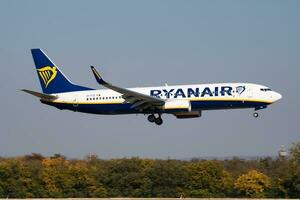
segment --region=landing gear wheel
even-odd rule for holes
[[[256,112],[254,112],[253,115],[254,118],[256,118],[260,115]]]
[[[154,115],[152,114],[150,115],[149,115],[147,119],[148,119],[148,121],[152,123],[155,122],[155,118],[156,119]]]
[[[155,119],[155,124],[158,125],[162,125],[163,123],[163,122],[162,118],[159,117]]]

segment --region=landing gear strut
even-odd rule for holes
[[[163,123],[163,121],[160,114],[159,113],[158,117],[154,117],[156,116],[154,114],[150,114],[152,115],[149,115],[147,119],[148,119],[149,122],[154,123],[157,125],[162,125]]]
[[[262,105],[264,106],[255,107],[254,111],[255,111],[253,114],[254,119],[255,118],[258,118],[259,115],[256,111],[264,109],[268,108],[267,107],[266,105]]]

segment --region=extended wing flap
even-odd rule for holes
[[[134,108],[139,108],[140,106],[145,107],[145,104],[147,108],[161,106],[165,104],[165,101],[161,99],[147,95],[137,92],[123,88],[116,86],[113,85],[103,80],[103,79],[93,66],[91,66],[92,71],[96,79],[99,84],[104,86],[105,87],[115,91],[121,93],[123,98],[127,101],[126,102],[132,103],[135,105]],[[139,105],[139,103],[137,103],[142,101],[143,103]]]
[[[137,107],[141,108],[143,104],[147,104],[147,102],[143,100],[138,100],[140,101],[136,101],[131,107],[132,108],[136,108]]]

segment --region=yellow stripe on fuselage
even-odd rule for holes
[[[184,106],[173,106],[175,107],[171,107],[163,108],[166,110],[179,109],[190,109],[188,107]]]
[[[259,99],[242,98],[224,98],[212,97],[210,98],[187,98],[187,100],[194,101],[238,101],[251,102],[268,103],[272,103],[272,101],[265,100]]]

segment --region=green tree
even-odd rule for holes
[[[31,189],[32,189],[33,180],[31,178],[31,173],[29,168],[19,159],[6,159],[8,160],[1,161],[0,164],[0,186],[2,189],[2,197],[16,198],[20,198],[33,197],[33,195],[30,190]]]
[[[293,143],[292,147],[290,149],[290,161],[291,161],[293,165],[298,166],[300,165],[300,141],[298,142]]]
[[[269,177],[273,177],[271,179],[271,184],[270,189],[265,192],[266,197],[271,198],[287,198],[288,196],[287,191],[284,185],[284,181],[288,176],[290,170],[290,166],[288,160],[286,159],[281,158],[273,159],[269,157],[265,158],[259,159],[259,164],[257,168],[260,171],[265,174]]]
[[[116,197],[138,197],[145,196],[147,197],[151,195],[150,190],[152,184],[149,180],[146,175],[147,169],[152,166],[152,160],[144,160],[137,158],[132,158],[130,159],[118,159],[109,161],[109,163],[106,167],[106,171],[107,175],[104,180],[109,192],[109,196]]]
[[[230,174],[224,170],[223,166],[217,161],[199,161],[195,162],[188,163],[185,168],[188,174],[188,179],[187,186],[189,193],[190,197],[223,197],[232,193],[233,184],[233,180],[231,178]]]
[[[59,154],[46,158],[39,154],[33,153],[22,157],[8,158],[0,158],[0,198],[30,198],[69,197],[69,198],[82,197],[178,197],[182,195],[186,197],[248,197],[299,198],[300,192],[300,170],[299,159],[300,145],[296,142],[290,150],[290,157],[287,159],[262,158],[250,160],[246,160],[235,158],[229,160],[219,161],[191,160],[191,161],[169,160],[158,160],[134,158],[128,159],[100,160],[97,156],[92,155],[83,160],[70,160]]]
[[[82,161],[76,161],[70,165],[68,170],[72,181],[72,197],[78,197],[82,198],[87,197],[105,197],[107,196],[107,192],[103,185],[96,182],[95,178],[91,175],[86,162]]]
[[[293,198],[299,198],[300,196],[300,166],[296,167],[298,168],[294,168],[294,170],[289,173],[288,177],[284,180],[283,179],[283,184],[288,193],[288,197]]]
[[[234,179],[238,178],[241,174],[247,173],[248,171],[252,169],[256,169],[258,167],[258,163],[257,160],[248,160],[237,157],[233,157],[232,159],[228,159],[223,161],[221,161],[224,167],[224,169],[230,173]]]
[[[187,179],[187,175],[185,170],[184,167],[184,162],[175,160],[156,160],[154,163],[153,167],[147,172],[147,177],[149,177],[150,181],[152,184],[152,192],[151,196],[154,197],[180,197],[181,195],[185,195],[185,187]]]
[[[283,180],[283,184],[285,189],[287,190],[288,196],[288,197],[293,198],[299,198],[300,196],[300,142],[295,142],[290,149],[289,164],[289,170],[285,172],[287,175]]]
[[[25,155],[21,160],[24,165],[30,170],[30,175],[31,183],[28,188],[28,191],[30,195],[25,197],[28,198],[46,197],[45,194],[46,192],[44,186],[43,188],[43,183],[41,179],[42,164],[42,160],[45,158],[42,155],[34,153],[30,154],[32,155]]]
[[[107,167],[107,161],[100,160],[97,155],[89,155],[86,159],[87,168],[89,175],[91,178],[91,184],[88,189],[90,198],[91,197],[98,198],[107,197],[108,195],[108,191],[105,186],[104,183],[107,178],[108,174],[107,169],[109,169],[109,167]]]

